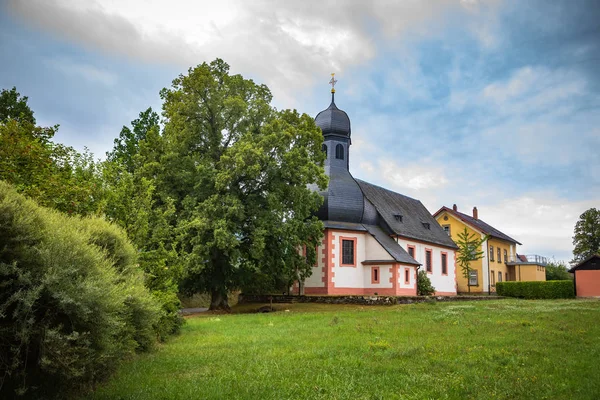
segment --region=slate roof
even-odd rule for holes
[[[361,231],[365,231],[367,230],[363,225],[359,223],[355,223],[335,221],[325,220],[323,223],[325,228],[341,229]]]
[[[415,265],[422,265],[408,254],[399,244],[382,229],[378,226],[372,225],[368,225],[364,224],[364,226],[367,230],[377,241],[390,255],[395,260],[401,263]]]
[[[350,120],[346,112],[337,108],[334,101],[334,95],[332,92],[332,100],[330,106],[316,115],[315,121],[316,125],[320,127],[325,136],[331,134],[345,136],[349,138],[351,134]]]
[[[480,219],[476,219],[471,216],[454,210],[450,208],[444,206],[433,215],[436,216],[445,211],[455,216],[464,222],[483,233],[495,238],[501,239],[521,245],[521,243],[497,229],[486,223]]]
[[[418,240],[431,243],[450,248],[457,249],[456,245],[420,201],[358,179],[356,181],[367,199],[373,204],[382,218],[393,233],[406,238]],[[428,224],[429,228],[425,227],[424,224]],[[396,215],[402,216],[398,219]]]

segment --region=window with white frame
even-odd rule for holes
[[[478,286],[478,271],[476,270],[473,270],[469,271],[469,286]]]

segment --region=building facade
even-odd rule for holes
[[[517,246],[519,242],[483,221],[479,217],[477,207],[473,208],[472,215],[459,212],[456,205],[451,208],[443,207],[433,215],[447,235],[455,241],[459,240],[457,235],[467,229],[468,234],[483,239],[487,237],[483,242],[480,249],[484,256],[480,259],[470,263],[471,270],[467,279],[461,271],[457,271],[457,288],[458,292],[488,293],[496,291],[496,283],[504,281],[540,281],[545,280],[545,266],[547,262],[546,258],[535,255],[527,256],[517,254]]]
[[[326,154],[325,171],[329,178],[328,188],[320,192],[325,201],[316,214],[325,226],[324,239],[317,249],[318,262],[313,268],[312,274],[302,285],[305,294],[346,295],[417,295],[417,274],[419,269],[425,269],[438,294],[451,295],[456,294],[455,252],[457,248],[420,201],[354,178],[349,171],[350,160],[351,132],[350,120],[345,112],[337,108],[332,89],[332,100],[329,107],[317,115],[315,122],[322,130],[324,137],[323,150]]]

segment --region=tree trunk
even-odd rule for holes
[[[230,307],[228,303],[227,293],[217,289],[213,289],[211,292],[211,302],[209,310],[219,310],[230,311]]]

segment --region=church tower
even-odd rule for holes
[[[332,86],[331,93],[332,98],[330,106],[318,114],[315,119],[316,125],[320,127],[324,137],[323,150],[326,154],[325,171],[329,178],[329,184],[327,189],[320,193],[324,198],[324,203],[316,216],[325,221],[333,221],[358,223],[362,221],[364,205],[362,192],[349,171],[349,148],[351,144],[351,126],[349,116],[335,105],[335,82],[333,74],[330,82]]]

